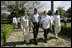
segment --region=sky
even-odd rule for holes
[[[71,1],[54,1],[54,13],[56,11],[58,7],[65,7],[62,9],[67,10],[70,6],[71,8]],[[50,9],[51,11],[51,1],[40,1],[42,6],[39,11],[41,12],[45,10],[49,11]],[[8,13],[10,14],[9,11]],[[3,12],[5,12],[4,10]]]
[[[54,11],[56,11],[58,7],[65,7],[62,9],[67,10],[70,6],[71,8],[71,1],[54,1]],[[41,9],[41,11],[46,10],[48,11],[51,10],[51,1],[41,1],[41,4],[44,4]]]

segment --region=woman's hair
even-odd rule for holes
[[[59,10],[56,10],[56,14],[59,15]]]
[[[22,14],[23,16],[26,11],[27,13],[27,10],[25,9],[22,10]]]
[[[34,13],[38,13],[38,11],[36,7],[34,10]]]
[[[22,12],[23,13],[27,10],[25,9],[23,9]]]
[[[38,9],[36,8],[35,8],[34,11]]]

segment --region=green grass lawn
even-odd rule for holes
[[[67,23],[65,27],[64,23],[61,23],[61,34],[65,35],[70,37],[71,35],[71,23]]]

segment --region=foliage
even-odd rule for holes
[[[1,19],[7,19],[8,15],[9,14],[4,13],[2,14],[1,15]]]
[[[6,7],[9,12],[14,12],[15,10],[17,15],[16,16],[20,15],[19,14],[19,11],[24,8],[26,8],[28,12],[34,11],[33,10],[34,8],[38,8],[38,9],[42,7],[42,6],[39,1],[1,1],[1,5],[5,5],[6,6],[5,9]]]
[[[1,24],[1,47],[3,45],[11,33],[13,29],[13,25],[11,24]]]
[[[64,24],[65,23],[61,23],[61,34],[71,37],[71,23],[67,23],[66,28]]]
[[[72,7],[68,8],[66,12],[67,14],[66,15],[67,17],[71,17],[71,8]]]
[[[67,9],[67,11],[64,10],[63,7],[58,7],[59,12],[60,10],[60,15],[62,18],[65,17],[71,17],[71,7]]]

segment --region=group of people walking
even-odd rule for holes
[[[27,44],[30,42],[30,30],[29,29],[30,25],[32,26],[34,39],[35,45],[39,44],[38,43],[37,34],[38,36],[40,22],[41,22],[43,30],[44,30],[44,35],[43,33],[44,38],[44,42],[47,43],[47,36],[50,31],[51,29],[52,31],[52,24],[54,24],[55,34],[56,34],[56,38],[58,38],[58,33],[59,33],[61,29],[60,20],[59,10],[56,11],[56,15],[50,15],[52,16],[47,15],[47,11],[45,9],[43,12],[43,16],[41,16],[41,19],[38,13],[37,7],[36,9],[35,7],[34,11],[33,15],[32,13],[30,17],[29,15],[28,17],[27,10],[24,9],[23,12],[23,16],[21,16],[21,23],[20,21],[21,25],[21,30],[23,31],[24,39],[26,40]],[[29,24],[29,23],[30,23],[31,24]]]

